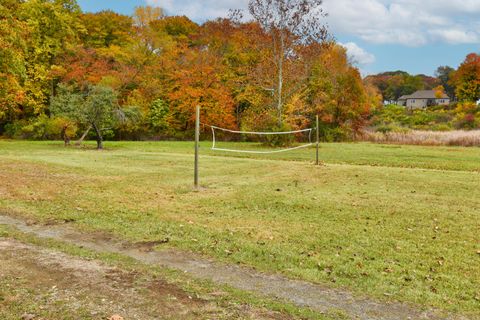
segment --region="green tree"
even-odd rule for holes
[[[117,100],[117,95],[115,91],[109,87],[99,86],[92,86],[84,93],[79,93],[72,88],[61,84],[58,89],[58,94],[51,100],[50,111],[56,116],[72,119],[83,125],[93,128],[96,136],[97,145],[97,149],[103,149],[103,131],[111,128],[120,118],[121,113],[118,107]]]
[[[455,71],[456,70],[451,67],[447,66],[441,66],[436,69],[435,75],[439,80],[440,81],[440,85],[444,88],[446,94],[451,98],[455,98],[455,89],[453,85],[452,87],[451,80],[453,75]]]
[[[161,99],[156,99],[152,104],[149,111],[148,116],[148,120],[151,127],[157,132],[166,130],[168,128],[168,124],[167,117],[169,113],[169,106],[165,101]]]

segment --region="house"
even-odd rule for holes
[[[451,101],[447,95],[443,93],[439,95],[436,91],[432,90],[422,90],[414,93],[410,95],[405,95],[401,97],[397,100],[397,105],[404,106],[410,109],[422,109],[426,108],[430,106],[441,105],[449,105]]]

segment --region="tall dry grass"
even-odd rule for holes
[[[389,132],[385,133],[369,131],[363,131],[358,137],[359,140],[364,141],[368,141],[378,143],[391,143],[396,144],[417,145],[440,146],[460,146],[469,147],[480,146],[480,130],[466,131],[456,130],[458,131],[447,131],[443,132],[435,131],[429,131],[411,130],[413,131],[401,132]]]

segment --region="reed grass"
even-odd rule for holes
[[[390,132],[384,133],[380,132],[366,131],[359,136],[359,140],[380,143],[389,143],[411,145],[440,146],[452,146],[475,147],[480,146],[480,130],[466,131],[461,130],[451,131],[432,131],[410,130],[412,131],[400,132]]]

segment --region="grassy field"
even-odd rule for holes
[[[107,143],[107,150],[99,152],[92,149],[63,148],[60,142],[40,142],[0,141],[0,208],[8,213],[44,223],[68,222],[86,231],[105,231],[130,241],[165,241],[159,248],[175,247],[201,253],[221,260],[249,265],[261,270],[279,272],[288,276],[350,289],[355,292],[384,299],[400,300],[462,313],[475,318],[480,317],[480,148],[400,146],[367,144],[323,144],[320,157],[326,166],[313,166],[314,149],[300,150],[289,153],[264,156],[229,155],[208,150],[208,143],[202,143],[201,172],[202,191],[196,192],[192,189],[193,171],[192,142]],[[235,144],[239,148],[252,148],[247,144]]]

